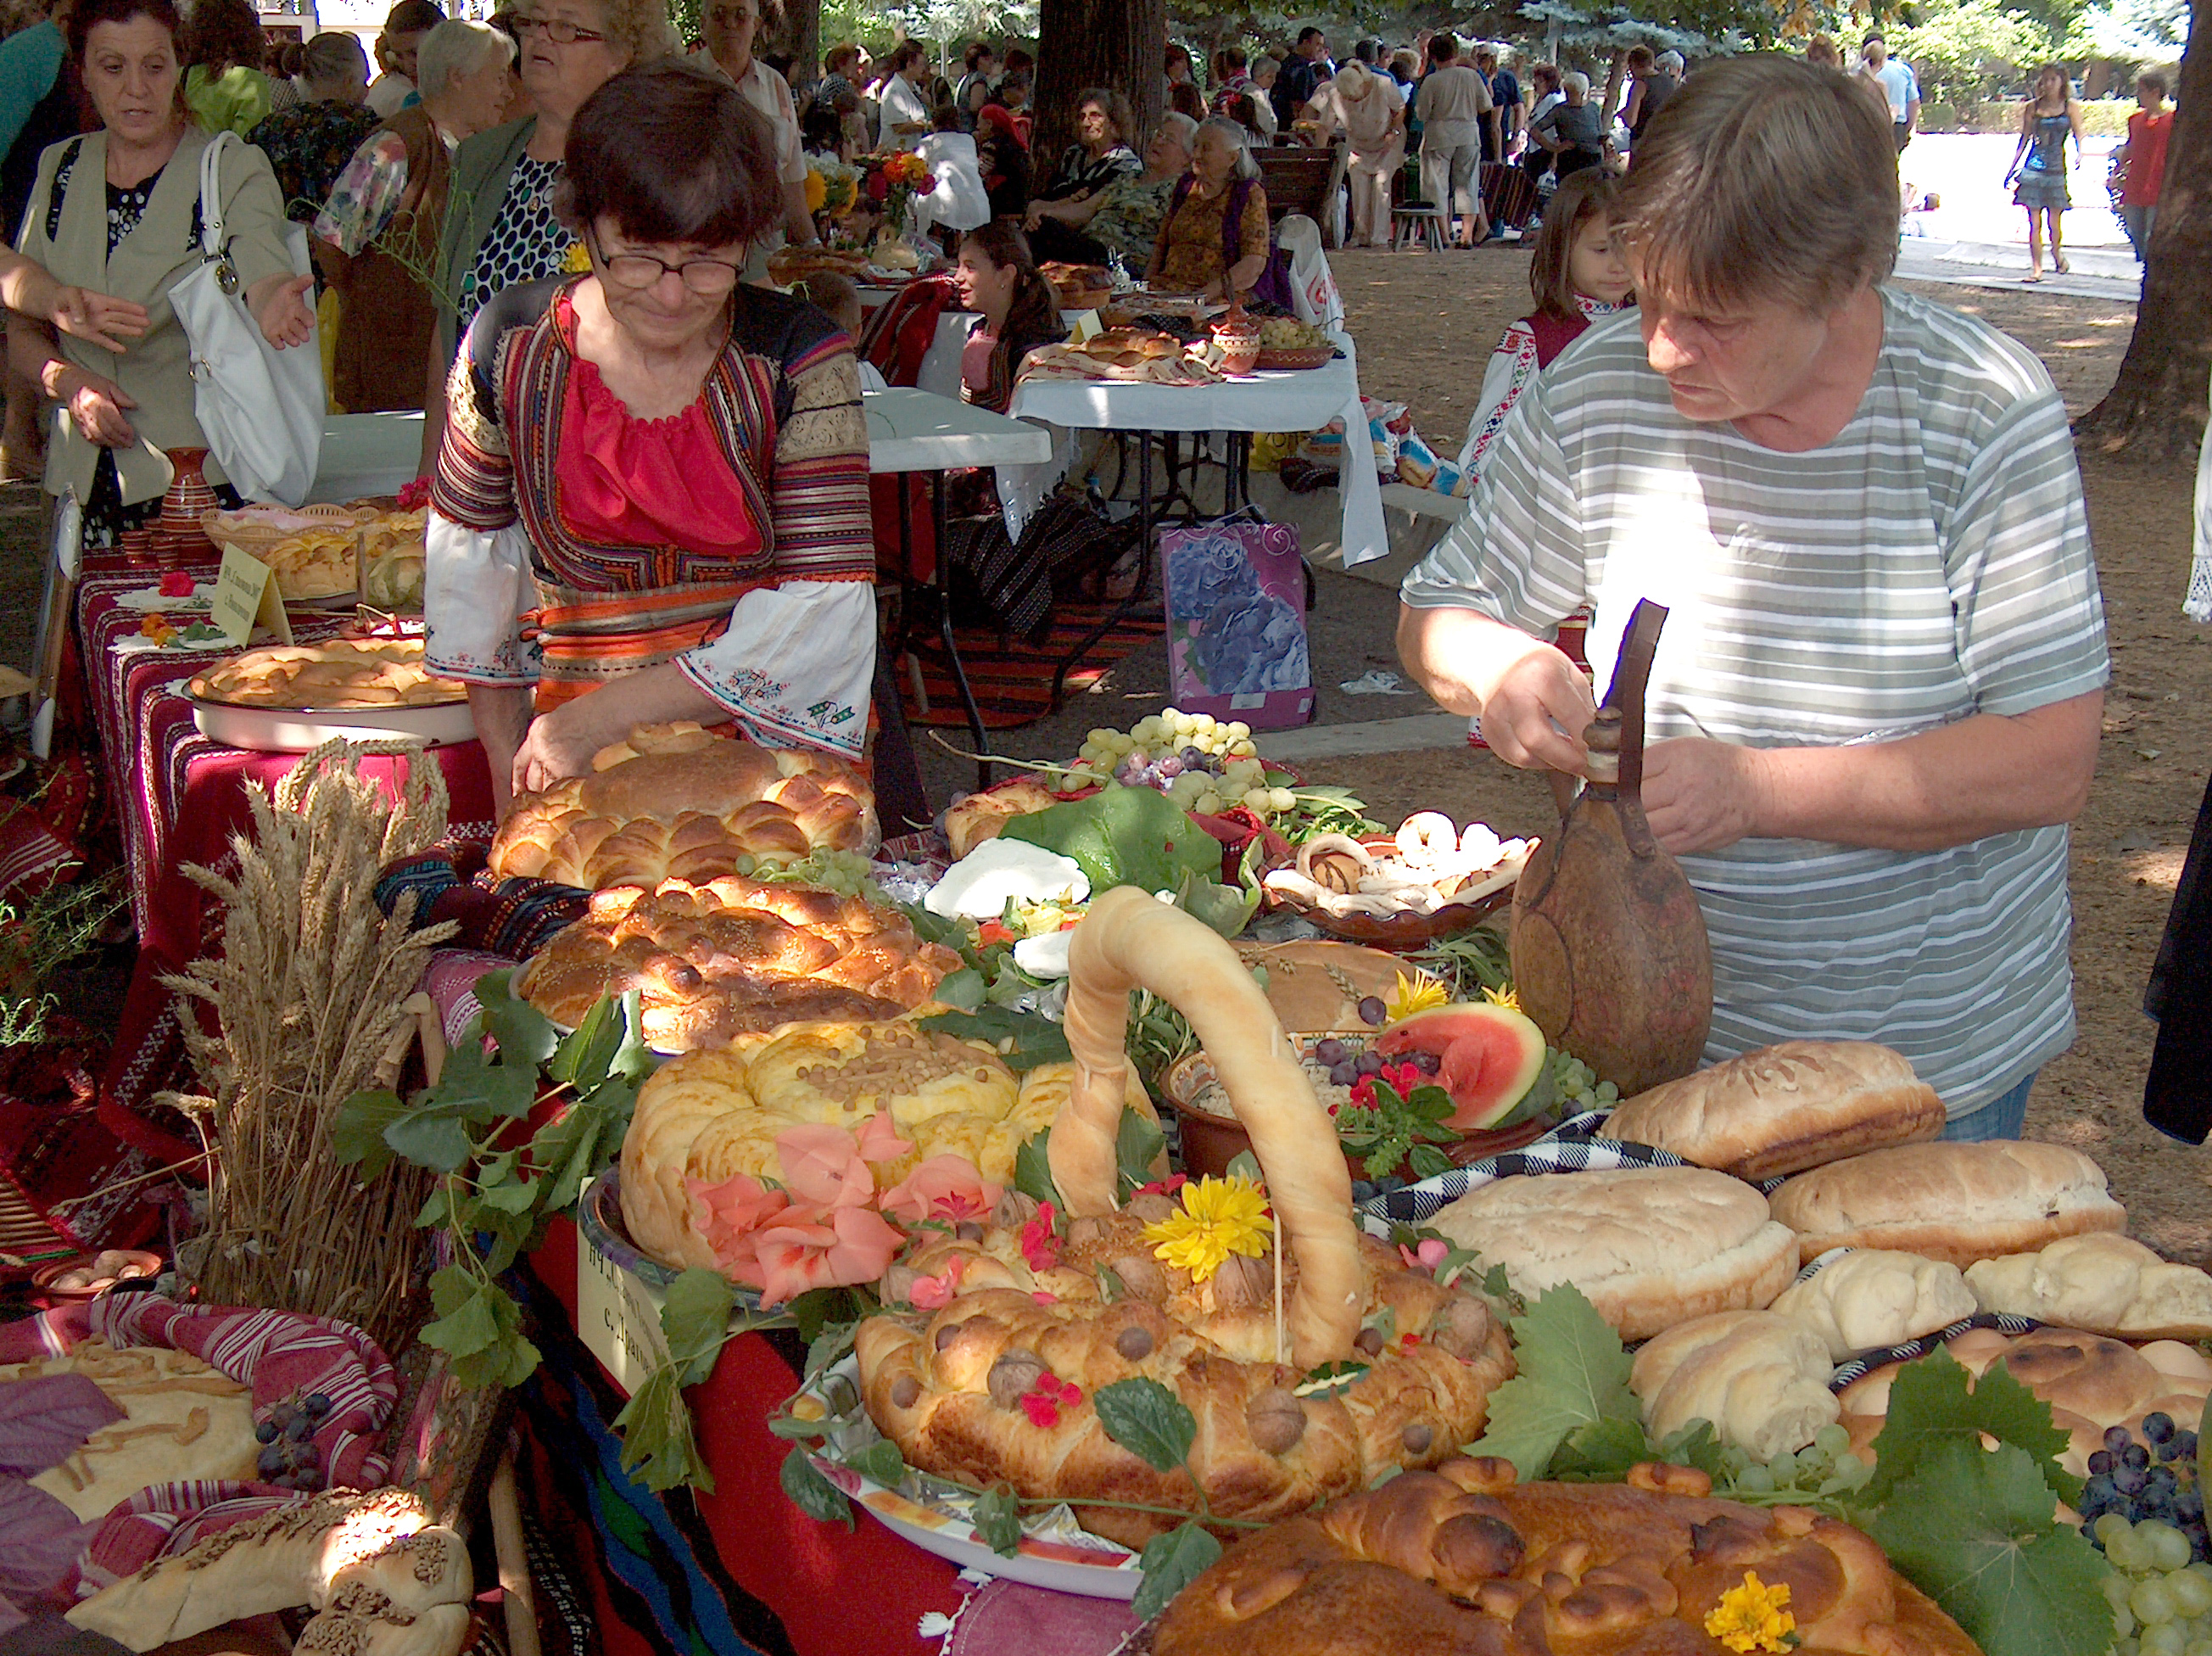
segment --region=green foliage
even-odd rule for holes
[[[1139,1557],[1144,1580],[1131,1608],[1139,1618],[1147,1620],[1161,1612],[1188,1584],[1221,1557],[1220,1543],[1193,1520],[1148,1542]]]
[[[950,1012],[921,1020],[921,1027],[994,1046],[1007,1066],[1019,1075],[1044,1063],[1068,1062],[1073,1056],[1060,1025],[1038,1014],[1020,1012],[1002,1006],[978,1005],[971,1010]],[[975,977],[972,971],[954,976]]]
[[[2055,54],[2059,43],[2051,26],[2036,15],[2035,9],[2002,0],[1936,0],[1914,8],[1915,25],[1889,36],[1891,49],[1912,66],[1919,80],[1923,103],[1939,100],[1963,106],[1996,96],[2019,84],[2022,71]]]
[[[2071,1507],[2081,1496],[2082,1482],[2057,1463],[2069,1441],[2066,1433],[2054,1426],[2050,1408],[2001,1365],[1991,1366],[1977,1381],[1947,1350],[1939,1350],[1900,1369],[1893,1385],[1884,1428],[1875,1441],[1876,1471],[1864,1495],[1868,1506],[1889,1504],[1917,1476],[1922,1463],[1946,1442],[1979,1443],[1983,1434],[2021,1450],[2045,1482],[2050,1497]]]
[[[1379,1180],[1405,1166],[1416,1178],[1430,1177],[1449,1169],[1449,1160],[1436,1146],[1456,1142],[1460,1135],[1448,1124],[1455,1107],[1449,1095],[1440,1086],[1426,1085],[1415,1087],[1410,1096],[1401,1095],[1392,1085],[1377,1078],[1373,1081],[1372,1106],[1347,1102],[1340,1106],[1334,1120],[1345,1152],[1359,1159],[1367,1178]]]
[[[1559,1449],[1571,1435],[1603,1422],[1637,1422],[1640,1435],[1640,1410],[1628,1384],[1631,1363],[1618,1336],[1583,1294],[1570,1283],[1540,1294],[1510,1323],[1519,1372],[1492,1394],[1486,1434],[1467,1452],[1510,1458],[1523,1482],[1542,1478]],[[1577,1450],[1592,1461],[1613,1452],[1615,1434],[1610,1427],[1601,1440],[1587,1440]]]
[[[19,909],[13,902],[0,902],[0,981],[26,986],[21,994],[0,990],[0,1046],[35,1044],[45,1038],[46,1018],[59,1004],[57,995],[42,989],[52,974],[93,949],[128,904],[120,874],[108,874],[84,882],[52,884]]]
[[[1139,1377],[1112,1383],[1096,1391],[1091,1402],[1109,1437],[1158,1471],[1165,1473],[1183,1464],[1196,1435],[1196,1422],[1191,1411],[1163,1384],[1149,1378]]]

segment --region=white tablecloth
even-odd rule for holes
[[[1051,458],[1052,436],[1041,428],[917,388],[893,387],[862,396],[870,444],[870,469],[877,472],[927,472],[955,467],[1034,464]]]
[[[1026,380],[1018,385],[1010,411],[1014,416],[1044,420],[1059,426],[1141,431],[1210,432],[1312,431],[1340,417],[1346,422],[1347,456],[1364,454],[1367,431],[1352,346],[1340,338],[1346,356],[1316,369],[1256,373],[1214,385],[1180,387],[1109,381]],[[1352,463],[1340,472],[1344,558],[1347,566],[1382,557],[1389,551],[1376,474],[1371,464]]]

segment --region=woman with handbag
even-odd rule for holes
[[[147,332],[118,357],[76,337],[58,344],[52,329],[27,323],[8,329],[10,362],[63,406],[46,466],[48,493],[73,492],[83,508],[85,546],[106,547],[155,516],[174,474],[172,455],[210,448],[198,416],[190,343],[171,301],[172,290],[202,267],[202,154],[214,140],[194,122],[181,99],[175,10],[170,0],[81,0],[69,18],[69,46],[100,120],[100,131],[52,146],[43,156],[21,238],[21,250],[67,283],[98,287],[146,307]],[[295,275],[286,241],[283,204],[269,161],[258,151],[228,140],[220,164],[219,210],[238,292],[267,344],[281,350],[312,340],[313,317],[304,297],[313,277]],[[212,461],[206,475],[222,496],[228,480]]]
[[[568,131],[560,211],[590,260],[584,275],[509,285],[477,313],[453,380],[452,411],[434,483],[427,533],[425,658],[435,671],[465,681],[498,802],[588,769],[593,753],[643,721],[733,721],[757,740],[859,756],[868,722],[877,639],[866,429],[851,340],[830,318],[801,300],[737,282],[748,244],[784,211],[768,124],[724,77],[674,61],[617,76],[582,106]]]

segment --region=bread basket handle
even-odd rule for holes
[[[1118,1207],[1115,1137],[1124,1102],[1127,995],[1139,987],[1158,995],[1182,1013],[1206,1051],[1265,1174],[1271,1207],[1299,1273],[1288,1318],[1294,1355],[1304,1367],[1348,1357],[1357,1334],[1363,1293],[1357,1232],[1352,1221],[1350,1177],[1335,1132],[1267,998],[1230,946],[1202,922],[1133,887],[1117,887],[1097,898],[1073,937],[1065,1031],[1076,1066],[1074,1087],[1049,1136],[1052,1178],[1072,1215],[1104,1215]]]

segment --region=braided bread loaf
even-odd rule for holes
[[[805,1020],[893,1018],[923,1003],[961,960],[952,950],[919,940],[904,915],[860,898],[726,875],[702,885],[672,878],[648,892],[629,885],[594,892],[584,916],[564,929],[521,971],[516,990],[545,1015],[573,1028],[600,998],[640,989],[643,1034],[658,1052],[684,1052]]]
[[[599,751],[591,776],[570,777],[517,800],[489,852],[489,868],[497,877],[532,876],[594,891],[624,883],[653,885],[672,877],[702,881],[736,871],[739,856],[788,862],[822,849],[870,852],[881,842],[871,790],[856,770],[826,753],[773,749],[715,737],[693,723],[638,726],[626,740]]]
[[[1321,1656],[1356,1650],[1547,1656],[1551,1653],[1620,1653],[1649,1656],[1720,1656],[1724,1648],[1706,1622],[1751,1573],[1768,1587],[1787,1585],[1802,1656],[1978,1656],[1978,1647],[1936,1605],[1892,1569],[1878,1545],[1859,1531],[1801,1507],[1765,1510],[1709,1497],[1710,1480],[1689,1467],[1645,1465],[1632,1469],[1627,1485],[1513,1483],[1510,1462],[1457,1457],[1437,1473],[1410,1472],[1311,1514],[1295,1516],[1244,1541],[1191,1583],[1163,1615],[1152,1647],[1157,1656]]]
[[[1194,1511],[1200,1487],[1215,1514],[1272,1519],[1361,1488],[1388,1468],[1434,1464],[1481,1434],[1491,1392],[1514,1372],[1504,1329],[1483,1300],[1404,1267],[1393,1249],[1363,1236],[1356,1253],[1362,1307],[1389,1312],[1390,1337],[1371,1326],[1349,1352],[1372,1367],[1337,1396],[1297,1396],[1300,1369],[1275,1361],[1272,1259],[1234,1257],[1207,1282],[1156,1259],[1142,1228],[1176,1210],[1169,1197],[1140,1194],[1121,1213],[1074,1219],[1051,1253],[1023,1251],[1018,1223],[967,1226],[894,1266],[883,1284],[887,1302],[908,1299],[918,1277],[956,1280],[963,1291],[941,1312],[874,1318],[860,1324],[856,1342],[864,1400],[873,1421],[915,1467],[970,1481],[1009,1481],[1020,1495],[1066,1499],[1086,1529],[1134,1548],[1176,1526],[1174,1515],[1085,1506],[1085,1495]],[[1168,1385],[1198,1419],[1188,1467],[1162,1475],[1110,1440],[1088,1400],[1099,1386],[1140,1375]],[[1020,1400],[1045,1373],[1076,1385],[1084,1399],[1040,1427]],[[998,1217],[1014,1221],[1035,1205],[1010,1194]],[[1285,1260],[1286,1294],[1297,1286],[1296,1254]]]

